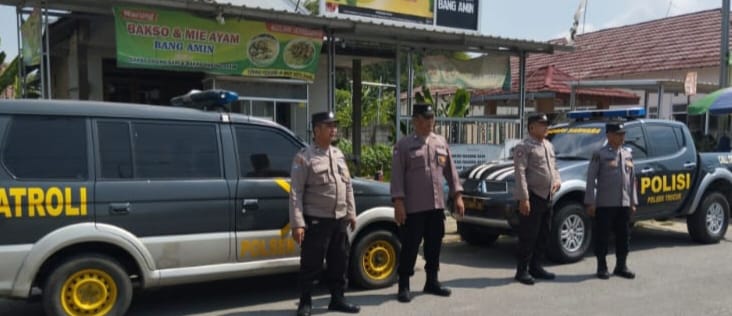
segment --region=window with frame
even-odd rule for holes
[[[680,145],[673,127],[664,125],[649,124],[646,126],[648,133],[649,141],[653,146],[653,156],[664,156],[673,154],[677,152],[681,149],[681,143]]]
[[[221,178],[221,161],[219,151],[219,143],[216,125],[212,124],[193,123],[189,124],[164,122],[156,123],[150,122],[140,123],[134,122],[132,126],[132,140],[134,172],[134,177],[140,179],[169,179],[192,178]]]
[[[240,173],[241,177],[256,178],[279,177],[289,177],[291,165],[295,154],[300,150],[301,146],[292,138],[282,132],[272,128],[253,126],[237,126],[235,129],[238,155],[239,159]]]
[[[107,179],[125,179],[133,177],[132,153],[130,134],[130,125],[126,122],[102,121],[97,123],[98,136],[99,140],[99,152],[101,172],[101,177]]]
[[[643,133],[641,127],[638,125],[634,126],[630,126],[626,128],[626,132],[624,146],[631,150],[632,155],[634,159],[642,159],[648,157],[648,151]]]
[[[69,179],[84,180],[88,178],[87,134],[86,119],[77,117],[47,116],[14,116],[10,124],[2,154],[3,163],[14,177],[25,179]]]

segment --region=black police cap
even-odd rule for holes
[[[312,125],[315,126],[321,123],[337,123],[338,121],[335,117],[334,113],[332,112],[317,112],[319,113],[314,113],[311,118]]]
[[[414,104],[413,107],[412,115],[413,117],[418,115],[430,117],[435,115],[434,114],[433,108],[431,105],[427,104]]]
[[[534,114],[528,117],[528,124],[531,124],[536,122],[548,124],[549,123],[548,116],[547,118],[546,114],[538,113],[540,114]]]
[[[610,123],[606,123],[606,132],[609,133],[625,133],[626,131],[622,122],[608,122]]]

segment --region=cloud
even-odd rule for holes
[[[721,2],[717,0],[646,0],[644,1],[624,1],[622,5],[625,9],[623,13],[612,18],[607,22],[602,25],[602,28],[608,28],[621,26],[659,19],[669,16],[673,16],[721,7]]]

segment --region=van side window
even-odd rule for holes
[[[243,177],[258,178],[269,177],[289,177],[290,170],[295,153],[300,150],[300,145],[292,138],[277,130],[272,128],[252,126],[237,126],[235,130],[240,169],[240,175]]]
[[[649,141],[653,146],[654,152],[654,156],[664,156],[673,154],[677,152],[681,149],[681,144],[679,144],[675,133],[673,127],[664,125],[660,125],[648,124],[647,127]]]
[[[2,162],[12,174],[18,178],[35,179],[72,179],[83,180],[88,178],[87,147],[86,119],[71,117],[39,116],[15,116],[11,121],[2,155]]]
[[[217,178],[221,178],[221,161],[219,153],[219,142],[216,126],[212,124],[189,124],[165,122],[159,123],[132,123],[133,139],[134,178],[141,179]]]
[[[101,167],[101,174],[102,178],[111,179],[133,178],[132,153],[130,135],[130,128],[128,122],[108,122],[99,122],[97,126],[99,137],[99,151]]]

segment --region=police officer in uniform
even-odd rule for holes
[[[424,240],[424,248],[426,280],[423,290],[424,292],[440,296],[450,296],[451,290],[442,286],[438,280],[439,261],[442,239],[444,235],[445,201],[443,190],[443,176],[447,181],[451,195],[455,203],[455,211],[461,217],[464,213],[464,205],[461,197],[462,187],[446,141],[443,137],[433,133],[434,115],[432,107],[426,104],[414,104],[413,109],[413,117],[414,133],[399,140],[394,148],[392,164],[391,194],[395,210],[395,219],[400,228],[400,239],[402,247],[399,260],[398,273],[399,277],[398,300],[405,303],[411,301],[411,295],[409,287],[409,279],[414,273],[414,267],[420,243]]]
[[[290,211],[290,222],[293,238],[301,247],[299,283],[301,294],[297,315],[311,315],[311,294],[314,283],[318,278],[323,267],[323,259],[327,262],[326,277],[331,294],[331,299],[328,310],[355,313],[360,312],[360,307],[346,302],[344,296],[347,279],[347,264],[350,245],[347,234],[347,225],[354,231],[356,223],[355,206],[351,179],[344,155],[339,149],[330,145],[337,132],[337,121],[331,111],[312,114],[312,123],[314,134],[314,143],[296,154],[293,161],[291,172]]]
[[[597,258],[597,277],[601,279],[608,279],[609,275],[606,260],[608,249],[608,237],[611,228],[615,235],[616,253],[616,264],[613,274],[630,279],[634,278],[635,274],[627,268],[626,261],[629,250],[629,225],[630,215],[635,212],[638,201],[634,169],[631,152],[623,147],[625,132],[624,123],[612,122],[606,124],[606,133],[608,144],[594,152],[588,170],[586,185],[585,202],[588,215],[595,217],[594,251]]]
[[[547,271],[542,267],[542,261],[550,231],[552,214],[550,205],[553,194],[560,188],[561,180],[556,165],[554,149],[551,143],[546,139],[549,121],[545,114],[536,114],[528,117],[528,128],[529,136],[516,146],[513,153],[516,185],[514,191],[514,197],[518,200],[520,225],[519,232],[519,247],[517,255],[517,271],[515,277],[517,281],[527,285],[534,285],[535,279],[543,279],[550,280],[555,278],[554,274]]]

